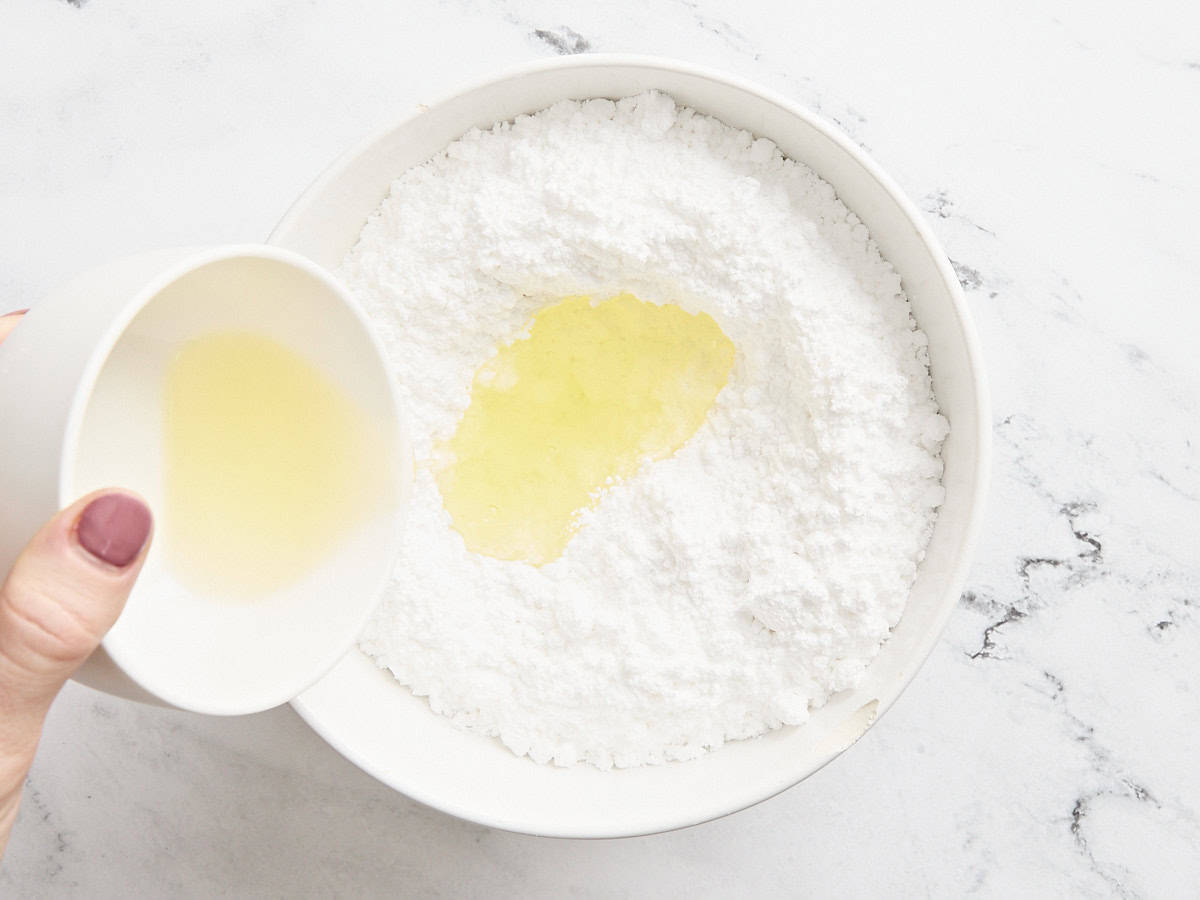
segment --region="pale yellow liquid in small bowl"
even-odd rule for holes
[[[227,599],[251,599],[295,582],[330,555],[341,539],[389,495],[389,445],[380,439],[381,431],[344,391],[299,354],[272,340],[250,333],[232,332],[204,336],[183,345],[168,364],[165,387],[165,534],[171,571],[189,588]]]
[[[493,557],[541,565],[560,557],[578,528],[578,512],[596,504],[604,487],[635,474],[643,464],[672,455],[699,429],[733,368],[734,345],[708,314],[692,314],[673,304],[656,305],[625,294],[594,305],[587,297],[570,298],[541,310],[533,319],[528,336],[501,348],[475,375],[469,405],[452,439],[442,448],[450,462],[436,473],[445,509],[470,550]]]

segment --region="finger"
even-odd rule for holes
[[[2,342],[19,322],[27,310],[18,310],[0,316],[0,342]]]
[[[0,592],[0,756],[32,751],[43,717],[65,681],[92,652],[120,613],[142,565],[153,525],[147,504],[131,493],[109,490],[90,494],[58,513],[34,536],[14,565]]]

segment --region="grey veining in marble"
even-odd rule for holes
[[[75,271],[120,254],[163,244],[260,239],[322,165],[380,123],[510,63],[559,53],[626,51],[667,55],[728,69],[783,92],[835,122],[877,158],[924,211],[952,259],[980,328],[993,391],[996,456],[991,506],[968,587],[939,647],[897,706],[842,758],[781,797],[721,821],[664,836],[600,843],[540,840],[487,830],[430,811],[377,784],[327,747],[288,709],[230,721],[130,705],[72,685],[54,709],[0,878],[0,895],[179,895],[718,896],[1187,896],[1200,882],[1200,384],[1200,263],[1194,218],[1200,205],[1200,13],[1193,4],[1156,2],[1133,7],[1046,2],[801,4],[772,0],[579,3],[544,0],[349,0],[336,4],[227,0],[182,6],[143,0],[10,0],[0,10],[0,307],[24,307]]]

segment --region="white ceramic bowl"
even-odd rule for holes
[[[954,272],[921,215],[877,165],[839,131],[788,100],[733,77],[660,59],[617,56],[581,56],[530,65],[459,93],[399,122],[340,159],[307,190],[278,226],[270,241],[300,252],[329,267],[337,266],[398,174],[422,162],[468,129],[539,110],[563,98],[622,97],[655,88],[669,93],[682,103],[776,142],[785,154],[812,167],[866,223],[881,249],[901,275],[917,321],[929,337],[934,391],[953,428],[944,446],[946,497],[905,613],[857,689],[836,696],[805,724],[726,746],[695,761],[606,772],[583,766],[563,770],[515,757],[496,741],[458,730],[356,650],[293,704],[308,723],[346,757],[393,788],[448,813],[503,829],[553,836],[610,837],[662,831],[704,821],[754,804],[800,781],[851,745],[897,697],[932,649],[960,593],[980,515],[989,455],[989,415],[976,337]]]
[[[118,484],[144,495],[159,522],[163,520],[162,452],[165,368],[182,342],[210,333],[233,330],[254,332],[294,349],[330,378],[404,450],[396,455],[398,496],[346,538],[330,556],[294,583],[253,602],[223,601],[199,595],[180,584],[164,551],[161,529],[122,616],[75,679],[111,693],[212,714],[253,713],[288,701],[330,669],[354,642],[385,582],[398,544],[398,513],[407,474],[401,462],[406,451],[391,380],[380,349],[358,306],[322,268],[293,253],[264,245],[206,248],[176,248],[140,254],[88,271],[35,305],[0,347],[0,563],[5,573],[25,542],[52,513],[93,489]]]

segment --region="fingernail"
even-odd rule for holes
[[[146,505],[136,498],[125,494],[113,493],[99,497],[87,505],[79,517],[76,529],[77,541],[91,555],[109,564],[119,567],[127,566],[137,557],[151,530],[152,516]]]
[[[30,311],[28,308],[16,310],[0,315],[0,318],[4,318],[18,315],[22,315]]]

